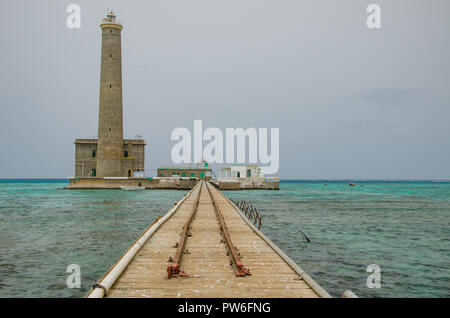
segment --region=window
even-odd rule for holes
[[[247,177],[251,177],[251,171],[249,168],[247,171]]]
[[[204,172],[201,172],[200,174],[200,178],[204,178]]]
[[[185,177],[185,172],[182,172],[181,176],[184,177]]]
[[[238,170],[237,175],[237,177],[240,178],[240,172]]]
[[[92,157],[95,158],[96,156],[96,150],[94,150],[96,149],[92,150]]]
[[[195,173],[191,173],[190,175],[193,179],[195,177]]]
[[[91,176],[94,177],[96,176],[96,169],[92,169],[91,172]]]
[[[124,152],[124,157],[128,157],[128,152],[126,149]]]

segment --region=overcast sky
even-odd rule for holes
[[[124,26],[122,33],[124,120],[124,135],[131,139],[138,133],[147,140],[146,163],[147,175],[154,175],[156,167],[172,163],[170,153],[175,142],[170,140],[172,129],[184,126],[192,131],[194,119],[202,119],[204,128],[251,127],[280,128],[280,177],[305,179],[330,178],[450,179],[450,2],[446,0],[346,1],[324,0],[194,0],[108,1],[2,0],[0,4],[0,150],[0,177],[52,178],[74,176],[74,139],[97,137],[100,66],[101,32],[99,25],[108,8],[113,9]],[[368,29],[366,7],[371,3],[380,4],[382,12],[382,29]],[[71,2],[81,5],[81,29],[68,29],[66,8]]]

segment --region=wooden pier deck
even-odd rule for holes
[[[87,296],[94,297],[210,297],[226,298],[255,297],[259,298],[272,297],[331,297],[326,292],[246,219],[236,206],[218,190],[209,183],[201,181],[173,208],[161,219],[149,227],[99,281]],[[168,265],[178,260],[180,272],[174,275],[169,274]],[[221,217],[225,225],[225,230],[221,229]],[[231,252],[229,242],[236,247]],[[243,265],[240,272],[239,260]],[[185,240],[182,232],[186,229]],[[181,251],[177,260],[177,250]],[[192,221],[188,222],[192,214]],[[242,274],[246,269],[250,271]],[[236,276],[238,272],[243,276]]]

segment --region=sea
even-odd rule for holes
[[[279,190],[222,191],[234,201],[243,200],[254,206],[262,217],[261,231],[277,245],[318,283],[333,296],[338,297],[346,290],[350,290],[360,297],[450,297],[450,181],[353,181],[356,186],[349,186],[348,180],[281,180]],[[159,215],[163,215],[187,192],[178,190],[125,191],[119,190],[65,190],[68,180],[13,180],[1,179],[0,184],[0,297],[83,297],[104,273],[150,223]],[[80,270],[80,289],[70,284],[74,266]]]

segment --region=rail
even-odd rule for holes
[[[180,271],[180,266],[182,254],[188,252],[183,250],[186,242],[187,237],[191,235],[189,232],[191,223],[194,217],[197,210],[201,192],[204,184],[202,180],[197,196],[193,205],[192,210],[184,226],[183,225],[180,241],[176,244],[177,250],[173,259],[169,259],[169,262],[167,270],[169,279],[173,277],[180,276],[187,277],[188,275],[184,271]]]
[[[147,228],[125,252],[120,257],[110,268],[100,280],[95,284],[91,290],[86,296],[88,298],[100,298],[105,297],[110,289],[128,265],[148,240],[172,215],[176,213],[179,208],[190,195],[194,192],[197,186],[192,189],[165,215]]]
[[[217,203],[210,189],[210,184],[207,182],[206,186],[211,198],[220,225],[221,233],[224,236],[228,251],[231,253],[233,265],[235,266],[235,276],[241,276],[251,275],[250,270],[245,268],[239,256],[237,249],[237,247],[233,244],[227,227],[223,216]]]

